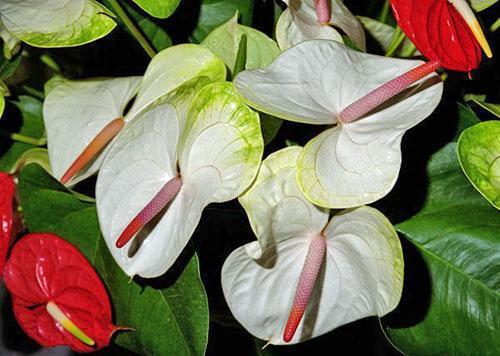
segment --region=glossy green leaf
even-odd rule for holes
[[[395,28],[391,26],[368,17],[359,16],[358,18],[361,23],[370,36],[376,41],[385,52],[389,49],[395,33]],[[418,52],[413,44],[409,38],[405,38],[393,54],[396,57],[408,57],[418,55]]]
[[[500,209],[500,121],[486,121],[472,127],[464,131],[461,135],[458,142],[458,153],[461,166],[467,176],[477,190],[490,202],[498,209]]]
[[[424,206],[418,214],[397,226],[399,231],[406,236],[423,258],[427,271],[420,271],[416,284],[415,299],[424,307],[408,306],[409,314],[400,315],[400,322],[407,327],[390,329],[391,340],[407,355],[423,355],[427,354],[440,355],[450,354],[455,355],[496,355],[500,353],[500,317],[500,259],[499,248],[500,214],[482,198],[471,185],[461,170],[456,153],[456,143],[450,143],[431,158],[427,170],[429,181],[427,197]]]
[[[484,10],[492,6],[498,2],[498,0],[471,0],[470,2],[471,6],[475,11],[479,12]]]
[[[167,18],[171,16],[178,6],[181,0],[131,0],[135,3],[141,8],[152,16],[163,19]]]
[[[154,49],[158,52],[168,47],[172,46],[172,41],[165,29],[148,16],[136,10],[132,6],[128,6],[125,2],[124,6],[125,5],[127,12],[135,22]]]
[[[21,201],[27,225],[31,232],[40,231],[55,233],[65,238],[79,248],[96,268],[107,287],[112,299],[116,317],[116,324],[134,328],[135,331],[120,333],[115,340],[117,344],[143,355],[203,355],[207,344],[208,328],[208,308],[206,296],[200,280],[197,257],[193,256],[177,279],[167,275],[168,287],[159,281],[163,288],[157,288],[150,285],[142,286],[134,282],[129,283],[129,279],[114,262],[101,236],[94,204],[83,202],[71,194],[61,185],[36,165],[30,165],[21,171],[19,182]]]
[[[464,100],[467,101],[471,101],[475,103],[493,114],[498,118],[500,118],[500,104],[490,103],[486,102],[486,95],[468,94],[464,96]]]
[[[234,68],[242,36],[246,35],[247,41],[246,62],[245,69],[251,69],[269,65],[280,53],[280,51],[276,43],[265,34],[252,28],[238,24],[238,12],[231,19],[210,33],[203,41],[201,45],[208,48],[224,61],[232,73],[234,73]]]
[[[20,96],[17,101],[11,102],[16,109],[8,112],[13,114],[6,117],[1,120],[2,124],[1,131],[4,124],[8,127],[10,131],[12,125],[20,124],[19,130],[15,130],[20,134],[37,139],[44,137],[44,128],[42,116],[42,104],[39,100],[29,96]],[[0,171],[11,171],[19,158],[25,151],[37,147],[31,144],[20,142],[13,142],[3,137],[0,140]]]
[[[244,25],[249,25],[252,23],[252,19],[254,4],[254,0],[201,0],[201,6],[197,24],[192,35],[192,40],[199,43],[213,30],[230,19],[235,13],[237,10],[241,15],[241,23]]]
[[[24,0],[17,3],[6,3],[1,6],[2,14],[2,21],[6,29],[17,38],[31,45],[38,47],[67,47],[76,46],[91,42],[105,36],[113,30],[116,25],[112,13],[102,5],[94,0],[75,1],[67,2],[63,5],[59,3],[45,1],[38,3],[36,8],[32,8],[34,3]]]

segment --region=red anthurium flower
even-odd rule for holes
[[[413,42],[420,52],[430,60],[437,60],[443,68],[459,71],[468,72],[478,67],[481,60],[481,46],[488,57],[492,56],[491,50],[486,40],[482,30],[473,12],[465,0],[391,0],[391,5],[398,24],[405,33]]]
[[[112,324],[112,315],[110,302],[105,288],[96,272],[86,259],[73,245],[55,235],[33,233],[25,236],[14,247],[5,267],[4,276],[7,289],[11,292],[15,316],[24,331],[41,345],[48,347],[59,345],[68,345],[76,352],[91,352],[107,346],[113,333],[120,328]]]
[[[15,190],[15,185],[12,177],[6,173],[0,172],[0,278],[2,273],[7,255],[11,237],[13,218],[13,201]]]

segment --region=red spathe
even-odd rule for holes
[[[443,68],[458,71],[469,72],[479,66],[482,54],[480,46],[463,18],[447,0],[391,0],[392,10],[399,25],[403,31],[412,41],[420,52],[429,60],[438,60]]]

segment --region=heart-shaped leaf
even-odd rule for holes
[[[465,130],[461,135],[458,142],[458,152],[460,163],[465,173],[476,189],[489,201],[498,209],[500,209],[500,121],[486,121]]]

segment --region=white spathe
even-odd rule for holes
[[[363,27],[357,19],[340,0],[330,0],[330,20],[329,24],[323,24],[319,23],[313,0],[283,0],[288,6],[279,17],[276,27],[276,39],[281,49],[285,50],[301,42],[311,39],[324,39],[333,40],[343,43],[342,37],[338,31],[329,25],[339,28],[347,34],[359,48],[365,50],[365,36]]]
[[[173,100],[186,97],[189,88],[210,82],[224,80],[226,73],[224,63],[208,50],[198,45],[184,44],[165,49],[152,59],[143,77],[131,77],[108,79],[96,79],[73,81],[57,78],[50,82],[43,108],[45,126],[47,131],[49,156],[54,176],[59,179],[87,146],[106,125],[117,118],[123,117],[127,124],[134,119],[151,104],[171,94]],[[73,185],[97,172],[107,151],[105,150],[86,168],[67,184]],[[128,113],[123,112],[127,105],[136,96],[135,102]],[[174,105],[181,110],[186,105],[178,102]],[[207,79],[202,83],[195,83],[202,78]]]
[[[124,129],[106,156],[99,174],[96,189],[96,201],[101,230],[110,251],[121,268],[130,276],[138,275],[148,278],[160,276],[171,267],[191,237],[200,219],[204,207],[212,202],[220,202],[233,199],[243,192],[255,177],[262,157],[263,146],[258,115],[244,104],[230,83],[220,82],[207,85],[194,97],[186,118],[181,120],[176,109],[169,103],[160,103],[149,108]],[[122,248],[115,247],[116,241],[125,228],[167,182],[178,174],[182,177],[181,189],[165,211],[143,229],[138,235]],[[179,126],[182,122],[187,123],[183,131]],[[143,239],[137,250],[137,241]],[[136,250],[135,254],[129,251]]]
[[[347,323],[369,316],[382,316],[393,310],[399,302],[402,290],[404,268],[402,250],[397,234],[388,220],[376,209],[365,207],[341,211],[328,222],[328,213],[310,203],[299,190],[294,179],[297,160],[301,152],[301,147],[291,147],[272,154],[262,164],[262,168],[255,183],[240,199],[248,215],[253,229],[259,240],[238,248],[227,258],[222,270],[222,287],[227,302],[235,318],[254,336],[278,345],[284,344],[283,334],[311,238],[322,232],[327,242],[327,251],[323,263],[323,267],[303,318],[291,343],[296,343],[319,336]]]
[[[431,74],[358,121],[346,124],[339,124],[335,127],[327,130],[310,141],[299,158],[297,175],[300,188],[313,203],[330,208],[342,208],[358,206],[376,201],[387,194],[395,184],[401,164],[400,141],[405,132],[429,116],[440,102],[443,86],[436,74]],[[334,41],[320,40],[311,40],[302,43],[282,53],[271,65],[264,69],[245,70],[236,77],[235,85],[248,104],[262,111],[287,120],[312,124],[330,125],[337,124],[337,116],[344,108],[386,82],[420,65],[423,61],[394,59],[358,52]]]

